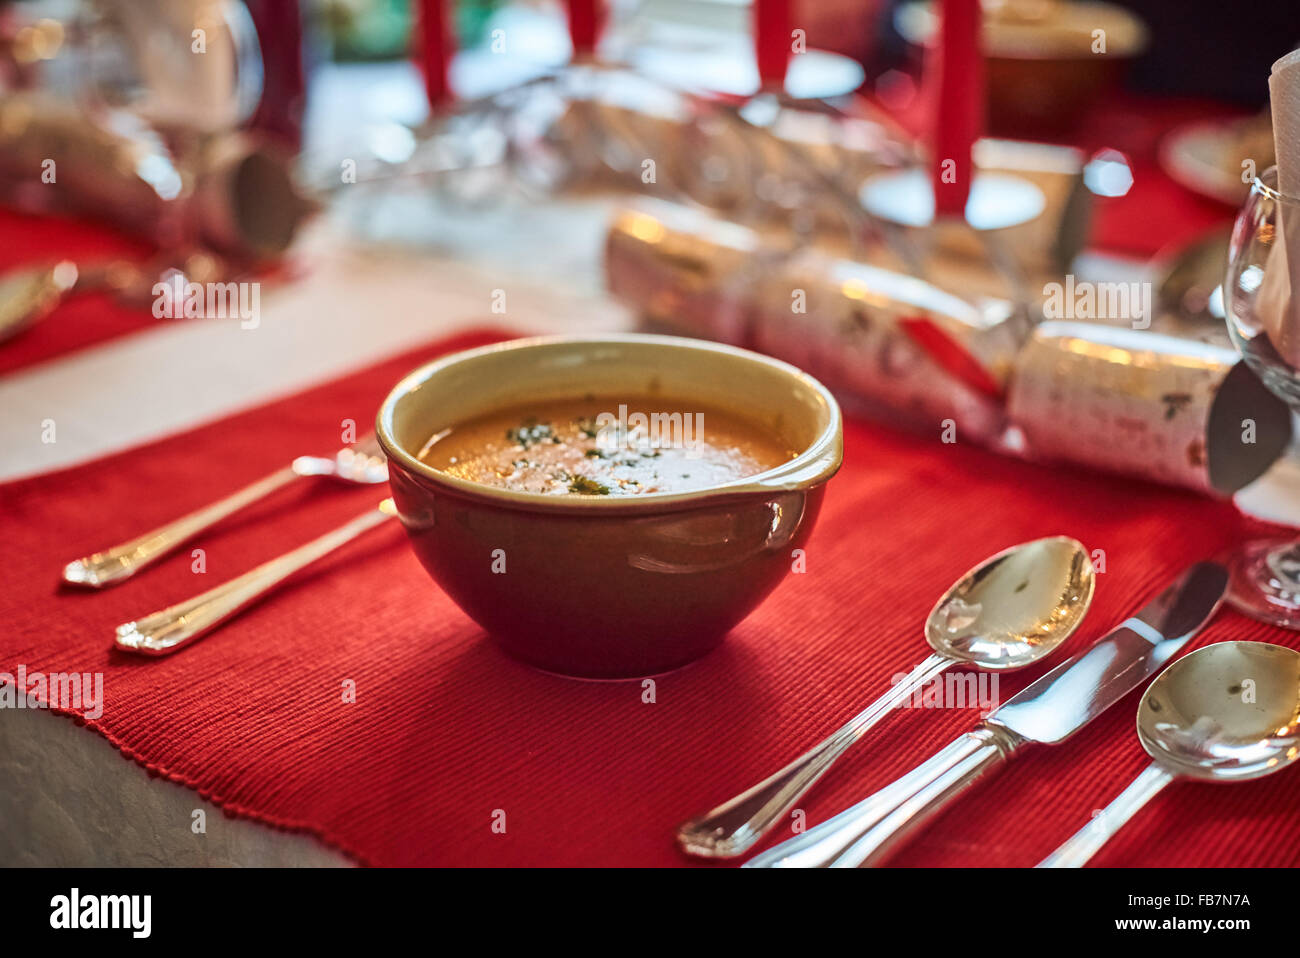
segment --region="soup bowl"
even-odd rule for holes
[[[551,337],[517,340],[451,355],[419,368],[401,381],[384,401],[377,418],[377,435],[388,457],[393,499],[414,551],[435,582],[510,654],[536,667],[565,675],[607,679],[646,676],[683,666],[715,647],[793,569],[817,515],[826,483],[838,469],[842,458],[842,415],[828,389],[793,366],[746,350],[692,339],[642,334],[612,334],[593,337]],[[559,402],[585,396],[661,398],[681,409],[693,404],[726,411],[781,438],[798,455],[779,466],[749,477],[685,492],[664,491],[634,495],[549,495],[483,484],[435,469],[419,457],[431,437],[478,417],[527,404]]]

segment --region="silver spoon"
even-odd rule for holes
[[[0,343],[18,335],[48,316],[72,297],[105,291],[113,293],[118,302],[133,306],[144,306],[151,301],[155,284],[175,270],[181,274],[182,282],[194,281],[202,283],[220,277],[231,279],[235,274],[220,258],[205,252],[196,252],[182,258],[165,253],[143,267],[125,260],[77,264],[70,260],[21,267],[0,274]]]
[[[1007,671],[1024,667],[1048,655],[1073,633],[1082,620],[1092,598],[1095,578],[1089,555],[1080,543],[1068,537],[1051,537],[1020,544],[987,559],[951,587],[930,612],[925,626],[926,640],[934,651],[906,677],[835,733],[773,775],[738,796],[679,827],[676,839],[685,852],[702,857],[724,858],[742,855],[789,813],[826,771],[889,711],[906,701],[916,690],[959,663],[987,671]]]
[[[286,467],[232,494],[129,541],[70,562],[63,568],[63,581],[71,585],[100,589],[120,583],[166,556],[225,518],[299,478],[320,477],[364,485],[382,484],[388,482],[388,468],[378,441],[372,433],[328,457],[300,456]]]
[[[1081,867],[1150,799],[1178,777],[1217,782],[1247,781],[1275,772],[1300,758],[1300,653],[1269,643],[1233,641],[1215,644],[1191,653],[1171,665],[1148,687],[1139,704],[1137,726],[1139,741],[1154,760],[1111,804],[1043,861],[1037,867]]]
[[[77,284],[78,270],[72,262],[64,260],[57,263],[23,267],[0,275],[0,343],[17,335],[53,311]]]

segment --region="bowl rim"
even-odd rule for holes
[[[841,410],[831,391],[816,379],[792,365],[760,353],[722,343],[685,337],[644,333],[604,333],[548,335],[518,338],[448,354],[425,364],[402,377],[383,400],[376,417],[375,432],[389,462],[448,491],[470,498],[530,511],[563,512],[650,512],[697,506],[720,499],[808,489],[828,481],[841,466],[843,447]],[[394,409],[399,401],[447,367],[497,352],[569,344],[624,344],[628,343],[677,347],[714,353],[767,366],[784,374],[813,393],[827,411],[827,425],[818,436],[790,461],[755,475],[694,490],[627,496],[559,496],[507,489],[450,476],[424,463],[395,440],[392,433]]]

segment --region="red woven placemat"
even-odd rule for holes
[[[344,419],[367,426],[381,398],[403,373],[434,354],[487,342],[488,333],[462,337],[121,456],[0,487],[0,582],[0,671],[103,671],[105,710],[93,727],[145,767],[191,786],[236,814],[313,833],[363,862],[378,864],[674,865],[685,862],[671,843],[674,824],[761,778],[841,723],[926,654],[920,625],[938,594],[972,564],[1009,544],[1047,534],[1072,534],[1106,555],[1093,610],[1065,651],[1077,650],[1143,603],[1181,568],[1251,531],[1231,506],[1136,482],[1038,467],[861,423],[847,425],[845,467],[833,481],[802,574],[793,575],[721,648],[694,665],[657,679],[653,704],[638,683],[584,683],[542,674],[505,657],[426,577],[395,526],[376,531],[192,648],[162,661],[138,659],[110,650],[113,626],[209,587],[344,521],[380,498],[380,491],[301,483],[201,540],[208,572],[198,575],[183,555],[107,593],[65,592],[55,585],[62,562],[160,523],[271,471],[296,454],[335,449]],[[1147,761],[1133,734],[1136,692],[1063,746],[1030,750],[966,797],[895,859],[902,865],[1031,865],[1117,794]],[[1230,788],[1178,783],[1156,799],[1096,860],[1103,865],[1291,865],[1300,859],[1300,775],[1287,773]],[[815,823],[903,772],[979,719],[970,709],[903,710],[878,727],[804,804]],[[1252,638],[1297,646],[1296,637],[1225,611],[1197,642]],[[1049,666],[1001,678],[1004,699]],[[356,683],[356,704],[342,701],[346,680]],[[498,809],[506,814],[504,835],[491,828]]]

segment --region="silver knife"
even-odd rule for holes
[[[1093,645],[1036,680],[992,713],[971,732],[966,733],[922,765],[846,811],[750,860],[744,867],[854,867],[878,863],[970,785],[1028,743],[1059,744],[1166,665],[1216,613],[1228,585],[1228,571],[1216,562],[1200,562],[1190,567],[1152,601]]]

